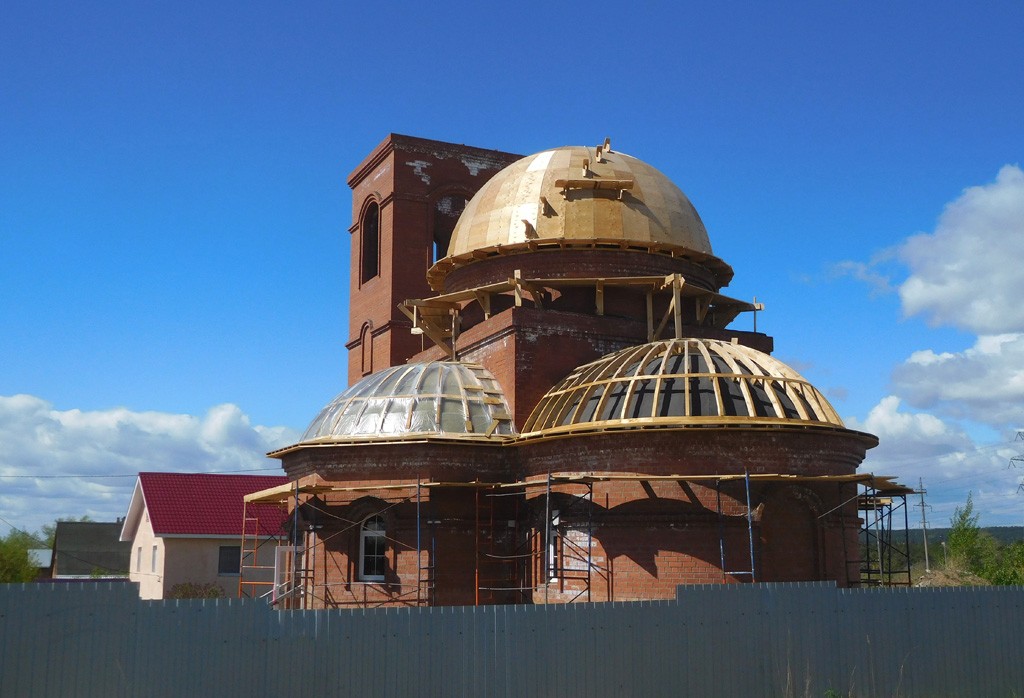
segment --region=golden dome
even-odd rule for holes
[[[742,345],[708,339],[687,338],[664,340],[615,352],[575,370],[543,397],[526,422],[523,436],[558,433],[574,433],[598,429],[731,426],[771,426],[790,425],[844,428],[843,422],[824,396],[793,369],[767,354]]]
[[[687,258],[708,268],[726,284],[733,270],[714,256],[705,226],[687,196],[656,168],[628,155],[611,150],[607,147],[566,146],[534,154],[511,164],[488,181],[469,202],[455,227],[446,257],[438,261],[428,274],[433,288],[440,289],[448,272],[478,259],[538,249],[612,247]]]

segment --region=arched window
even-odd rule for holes
[[[377,276],[379,272],[379,243],[380,209],[378,204],[374,202],[369,205],[364,212],[360,227],[361,233],[361,284]]]
[[[359,577],[361,581],[384,581],[385,577],[386,546],[385,527],[383,518],[375,515],[364,520],[360,530]]]
[[[362,325],[360,334],[361,370],[362,375],[365,376],[373,372],[373,342],[372,327],[371,323],[367,322]]]

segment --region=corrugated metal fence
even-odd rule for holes
[[[92,583],[76,585],[0,585],[0,696],[246,696],[644,696],[958,696],[1024,696],[1024,587],[842,590],[823,584],[680,587],[676,601],[634,603],[316,611],[275,611],[255,600],[139,602],[134,584]]]

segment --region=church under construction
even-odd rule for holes
[[[734,270],[714,254],[704,224],[686,195],[661,172],[605,142],[595,147],[561,147],[526,156],[391,134],[348,177],[353,196],[347,389],[319,412],[299,442],[274,452],[292,482],[246,497],[248,503],[277,502],[289,509],[289,530],[281,536],[273,571],[251,564],[266,532],[248,530],[243,542],[240,594],[269,597],[282,607],[544,603],[674,598],[679,584],[833,580],[840,586],[910,581],[905,546],[893,542],[892,516],[901,511],[905,526],[907,488],[856,470],[877,438],[847,428],[824,396],[794,370],[771,356],[773,339],[755,329],[759,304],[723,295]],[[753,332],[731,328],[738,316],[749,313]]]

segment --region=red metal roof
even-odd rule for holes
[[[242,536],[243,497],[247,494],[290,482],[286,476],[162,473],[139,473],[141,490],[155,535]],[[281,533],[281,525],[288,513],[276,505],[249,505],[244,514],[257,519],[261,536]],[[247,534],[255,533],[254,528],[248,528]]]

